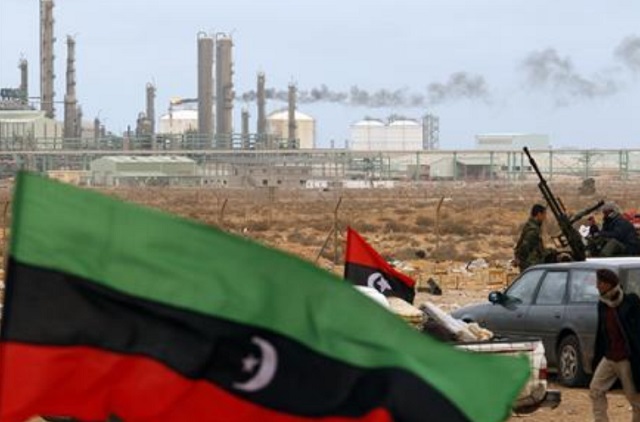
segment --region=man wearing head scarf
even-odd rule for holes
[[[600,241],[602,245],[600,252],[600,256],[606,257],[621,256],[632,256],[640,254],[640,243],[635,228],[632,223],[622,217],[616,204],[612,202],[608,202],[602,207],[603,219],[602,229],[596,236]]]
[[[607,269],[597,270],[597,286],[600,296],[598,307],[598,321],[594,359],[595,371],[590,386],[590,397],[592,402],[594,422],[608,422],[606,393],[619,378],[621,382],[624,393],[632,408],[632,422],[640,422],[640,298],[635,294],[625,294],[620,285],[618,276],[612,271]]]

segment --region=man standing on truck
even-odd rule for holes
[[[623,256],[634,256],[639,254],[640,250],[640,244],[633,224],[629,221],[622,217],[616,204],[612,202],[608,202],[602,207],[603,219],[602,230],[595,236],[601,243],[602,247],[600,251],[600,256],[604,257]]]
[[[599,269],[597,273],[597,286],[600,296],[598,307],[598,324],[594,357],[594,364],[595,370],[590,386],[590,396],[593,407],[594,422],[608,422],[606,393],[612,387],[616,380],[620,380],[626,397],[632,407],[632,422],[640,422],[640,298],[634,294],[625,294],[622,290],[618,277],[613,271],[606,269]]]
[[[527,268],[533,265],[551,261],[555,258],[555,251],[552,249],[545,249],[541,231],[542,225],[546,219],[546,207],[540,204],[535,204],[531,210],[529,219],[524,226],[515,248],[515,259],[520,270],[522,272]]]

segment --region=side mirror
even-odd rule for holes
[[[505,297],[503,293],[498,291],[493,291],[489,294],[488,299],[492,304],[500,304],[504,303],[504,301]]]

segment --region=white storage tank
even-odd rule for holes
[[[386,126],[382,121],[374,119],[366,119],[356,123],[351,126],[351,140],[350,149],[360,151],[414,151],[423,149],[423,129],[421,123],[410,119],[394,120]]]
[[[365,151],[380,150],[386,141],[386,126],[381,120],[366,119],[355,123],[351,127],[351,138],[350,149],[354,150]]]
[[[422,125],[418,122],[414,120],[395,120],[390,123],[387,128],[387,145],[389,150],[410,151],[419,150],[423,149],[423,134]]]
[[[191,109],[181,109],[179,110],[175,110],[161,116],[160,118],[158,134],[184,134],[185,133],[198,130],[198,111]]]
[[[315,148],[315,119],[309,115],[296,110],[295,114],[296,128],[296,132],[300,149],[311,149]],[[288,110],[284,109],[271,113],[267,118],[267,129],[268,133],[276,138],[287,141],[289,132]]]

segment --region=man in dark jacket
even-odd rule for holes
[[[516,245],[514,253],[517,264],[521,272],[530,266],[546,262],[553,259],[551,258],[555,255],[555,251],[551,249],[545,249],[541,232],[542,225],[546,219],[546,208],[540,204],[536,204],[531,208],[530,217],[523,227],[520,237]]]
[[[594,357],[594,362],[595,371],[590,386],[590,395],[593,407],[594,422],[608,422],[606,393],[612,387],[616,380],[620,380],[626,397],[632,407],[632,422],[640,422],[640,298],[634,294],[626,294],[622,291],[618,277],[613,271],[605,269],[597,270],[597,287],[600,294],[600,300],[598,304],[598,324]]]
[[[640,251],[640,245],[635,228],[631,222],[622,217],[616,204],[612,202],[608,202],[602,207],[603,219],[602,230],[595,236],[601,240],[603,245],[599,255],[605,257],[620,256],[631,256],[638,255]]]

